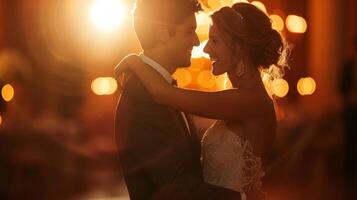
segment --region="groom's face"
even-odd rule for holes
[[[176,26],[175,34],[171,35],[167,44],[167,48],[169,56],[172,60],[175,67],[186,67],[190,66],[191,62],[191,56],[192,50],[194,46],[198,46],[200,44],[199,41],[198,37],[195,31],[197,26],[195,16],[194,14],[193,14],[184,19],[182,23]]]

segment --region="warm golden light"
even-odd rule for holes
[[[197,80],[199,85],[204,88],[208,89],[214,87],[216,83],[216,78],[212,75],[211,71],[207,70],[205,70],[201,71],[198,75]]]
[[[216,86],[218,90],[223,90],[232,88],[232,85],[228,77],[227,73],[220,75],[216,78]]]
[[[223,7],[224,6],[232,6],[233,4],[233,0],[220,0]]]
[[[222,90],[226,89],[225,86],[226,77],[225,74],[221,74],[223,75],[219,75],[216,79],[216,87],[218,90]]]
[[[99,30],[104,31],[111,31],[117,28],[123,20],[123,19],[125,15],[125,10],[123,6],[122,5],[120,0],[94,0],[94,1],[90,9],[90,18],[93,23]]]
[[[178,68],[180,69],[177,69],[173,75],[174,79],[178,80],[177,81],[178,88],[179,87],[184,87],[190,84],[190,83],[192,79],[191,72],[186,69]]]
[[[209,58],[209,55],[204,52],[203,50],[206,44],[207,44],[207,40],[206,40],[202,42],[201,42],[199,46],[197,46],[193,47],[192,53],[191,57],[194,58]]]
[[[197,26],[201,26],[210,25],[212,22],[211,18],[209,16],[206,12],[201,11],[195,14],[197,23]]]
[[[117,83],[115,79],[111,77],[101,77],[97,78],[92,81],[91,88],[94,93],[98,95],[110,95],[114,93],[117,89]]]
[[[297,84],[297,89],[300,95],[311,95],[315,92],[316,88],[316,83],[313,78],[309,77],[305,77],[307,78],[303,78],[299,79],[298,83]]]
[[[231,82],[228,77],[228,74],[227,76],[224,83],[225,89],[229,89],[233,88],[233,86]]]
[[[261,75],[262,81],[267,92],[269,96],[270,97],[272,98],[274,93],[273,92],[272,84],[270,80],[270,75],[267,73],[261,72]]]
[[[275,14],[269,16],[272,21],[272,28],[280,32],[281,31],[283,30],[284,26],[284,20],[278,15],[273,15]]]
[[[6,101],[8,102],[12,100],[14,96],[14,88],[9,84],[5,84],[7,85],[3,86],[2,91],[1,89],[2,98]]]
[[[259,9],[265,13],[267,13],[267,10],[265,6],[262,2],[258,1],[252,1],[251,4],[255,6]]]
[[[285,94],[287,94],[289,90],[289,86],[286,80],[280,78],[275,80],[274,80],[271,85],[273,92],[276,96],[281,98],[285,96],[287,95]]]
[[[219,0],[204,0],[206,1],[202,1],[202,4],[210,10],[213,11],[217,10],[222,7],[222,2]],[[207,7],[208,6],[210,7]]]
[[[293,15],[289,15],[286,19],[286,26],[289,31],[293,33],[304,33],[307,29],[307,24],[304,18],[299,16]]]
[[[209,30],[209,28],[212,23],[212,21],[210,17],[206,12],[201,11],[197,13],[196,12],[196,16],[197,26],[196,31],[198,35],[207,35]]]
[[[0,114],[0,126],[2,123],[2,116]]]
[[[194,58],[192,59],[191,60],[191,65],[188,69],[193,72],[197,72],[201,71],[201,70],[204,66],[205,62],[206,62],[208,61],[204,58]]]
[[[233,3],[238,3],[242,2],[245,3],[249,3],[249,1],[247,0],[233,0]]]

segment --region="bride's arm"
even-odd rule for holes
[[[208,118],[221,119],[229,119],[236,120],[238,119],[245,120],[250,117],[252,109],[262,109],[265,104],[254,95],[234,89],[227,90],[216,92],[207,92],[192,90],[182,89],[172,86],[165,81],[162,76],[161,76],[151,68],[147,66],[136,56],[130,56],[123,61],[119,66],[120,69],[130,68],[140,79],[150,94],[156,102],[173,107],[183,111]],[[253,108],[251,105],[257,105]]]

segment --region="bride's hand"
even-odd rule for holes
[[[143,62],[138,55],[134,54],[129,54],[117,65],[115,69],[115,73],[117,78],[122,77],[121,74],[123,74],[129,70],[138,76],[145,87],[153,98],[155,100],[160,103],[160,101],[166,97],[166,93],[169,92],[172,87],[164,78],[162,75],[161,75],[154,69]]]
[[[122,74],[133,66],[137,63],[141,61],[138,55],[136,54],[130,54],[128,55],[122,59],[120,63],[115,67],[115,76],[118,78]]]

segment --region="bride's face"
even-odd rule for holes
[[[221,35],[216,26],[214,24],[210,27],[209,34],[209,39],[205,47],[204,48],[204,52],[205,52],[210,55],[210,59],[212,62],[212,73],[215,75],[220,75],[227,72],[232,70],[232,56],[233,52],[232,52],[231,48],[229,48],[223,40]]]

